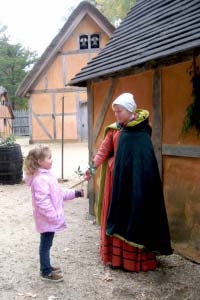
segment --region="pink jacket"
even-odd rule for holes
[[[32,176],[26,176],[25,181],[31,188],[32,196],[33,214],[35,221],[36,226],[36,230],[40,233],[47,232],[54,232],[62,230],[66,228],[66,224],[64,214],[63,200],[70,200],[75,198],[75,190],[71,189],[65,190],[60,187],[56,178],[52,175],[50,170],[45,169],[38,169],[37,173]]]

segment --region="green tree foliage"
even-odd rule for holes
[[[101,12],[103,15],[107,17],[110,22],[114,25],[115,25],[126,16],[131,7],[133,7],[136,2],[136,0],[93,0],[89,0],[89,2],[96,6]]]
[[[120,22],[127,14],[130,9],[130,8],[134,6],[136,2],[136,0],[87,0],[88,2],[92,4],[115,26],[117,26]],[[68,9],[66,17],[64,17],[65,20],[69,17],[75,8],[73,6]]]
[[[3,29],[0,33],[0,86],[3,86],[8,92],[8,98],[11,103],[13,109],[27,108],[27,99],[25,98],[16,97],[15,94],[18,86],[21,82],[30,68],[37,59],[36,52],[32,52],[26,49],[19,43],[15,44],[11,44],[8,37],[5,34]]]
[[[200,136],[200,68],[197,64],[196,58],[194,55],[193,60],[193,62],[191,67],[188,71],[189,75],[193,77],[191,78],[192,86],[192,94],[193,102],[188,105],[186,109],[186,112],[183,124],[182,132],[182,136],[184,136],[188,133],[191,128],[195,128],[197,132],[197,135]]]

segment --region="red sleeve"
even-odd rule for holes
[[[105,159],[109,157],[114,150],[113,137],[113,131],[111,128],[107,133],[96,154],[93,160],[95,164],[96,167],[98,167]]]

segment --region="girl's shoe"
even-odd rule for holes
[[[62,271],[60,267],[55,266],[51,266],[53,274],[54,273],[62,273]]]
[[[57,273],[51,272],[50,274],[46,275],[41,275],[41,280],[55,282],[60,282],[64,280],[63,275],[61,273]]]

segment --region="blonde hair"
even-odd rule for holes
[[[29,151],[28,155],[25,157],[24,164],[24,170],[27,175],[32,175],[37,171],[40,166],[38,163],[38,160],[44,160],[47,155],[50,151],[50,149],[48,146],[44,145],[39,145],[33,149]]]

